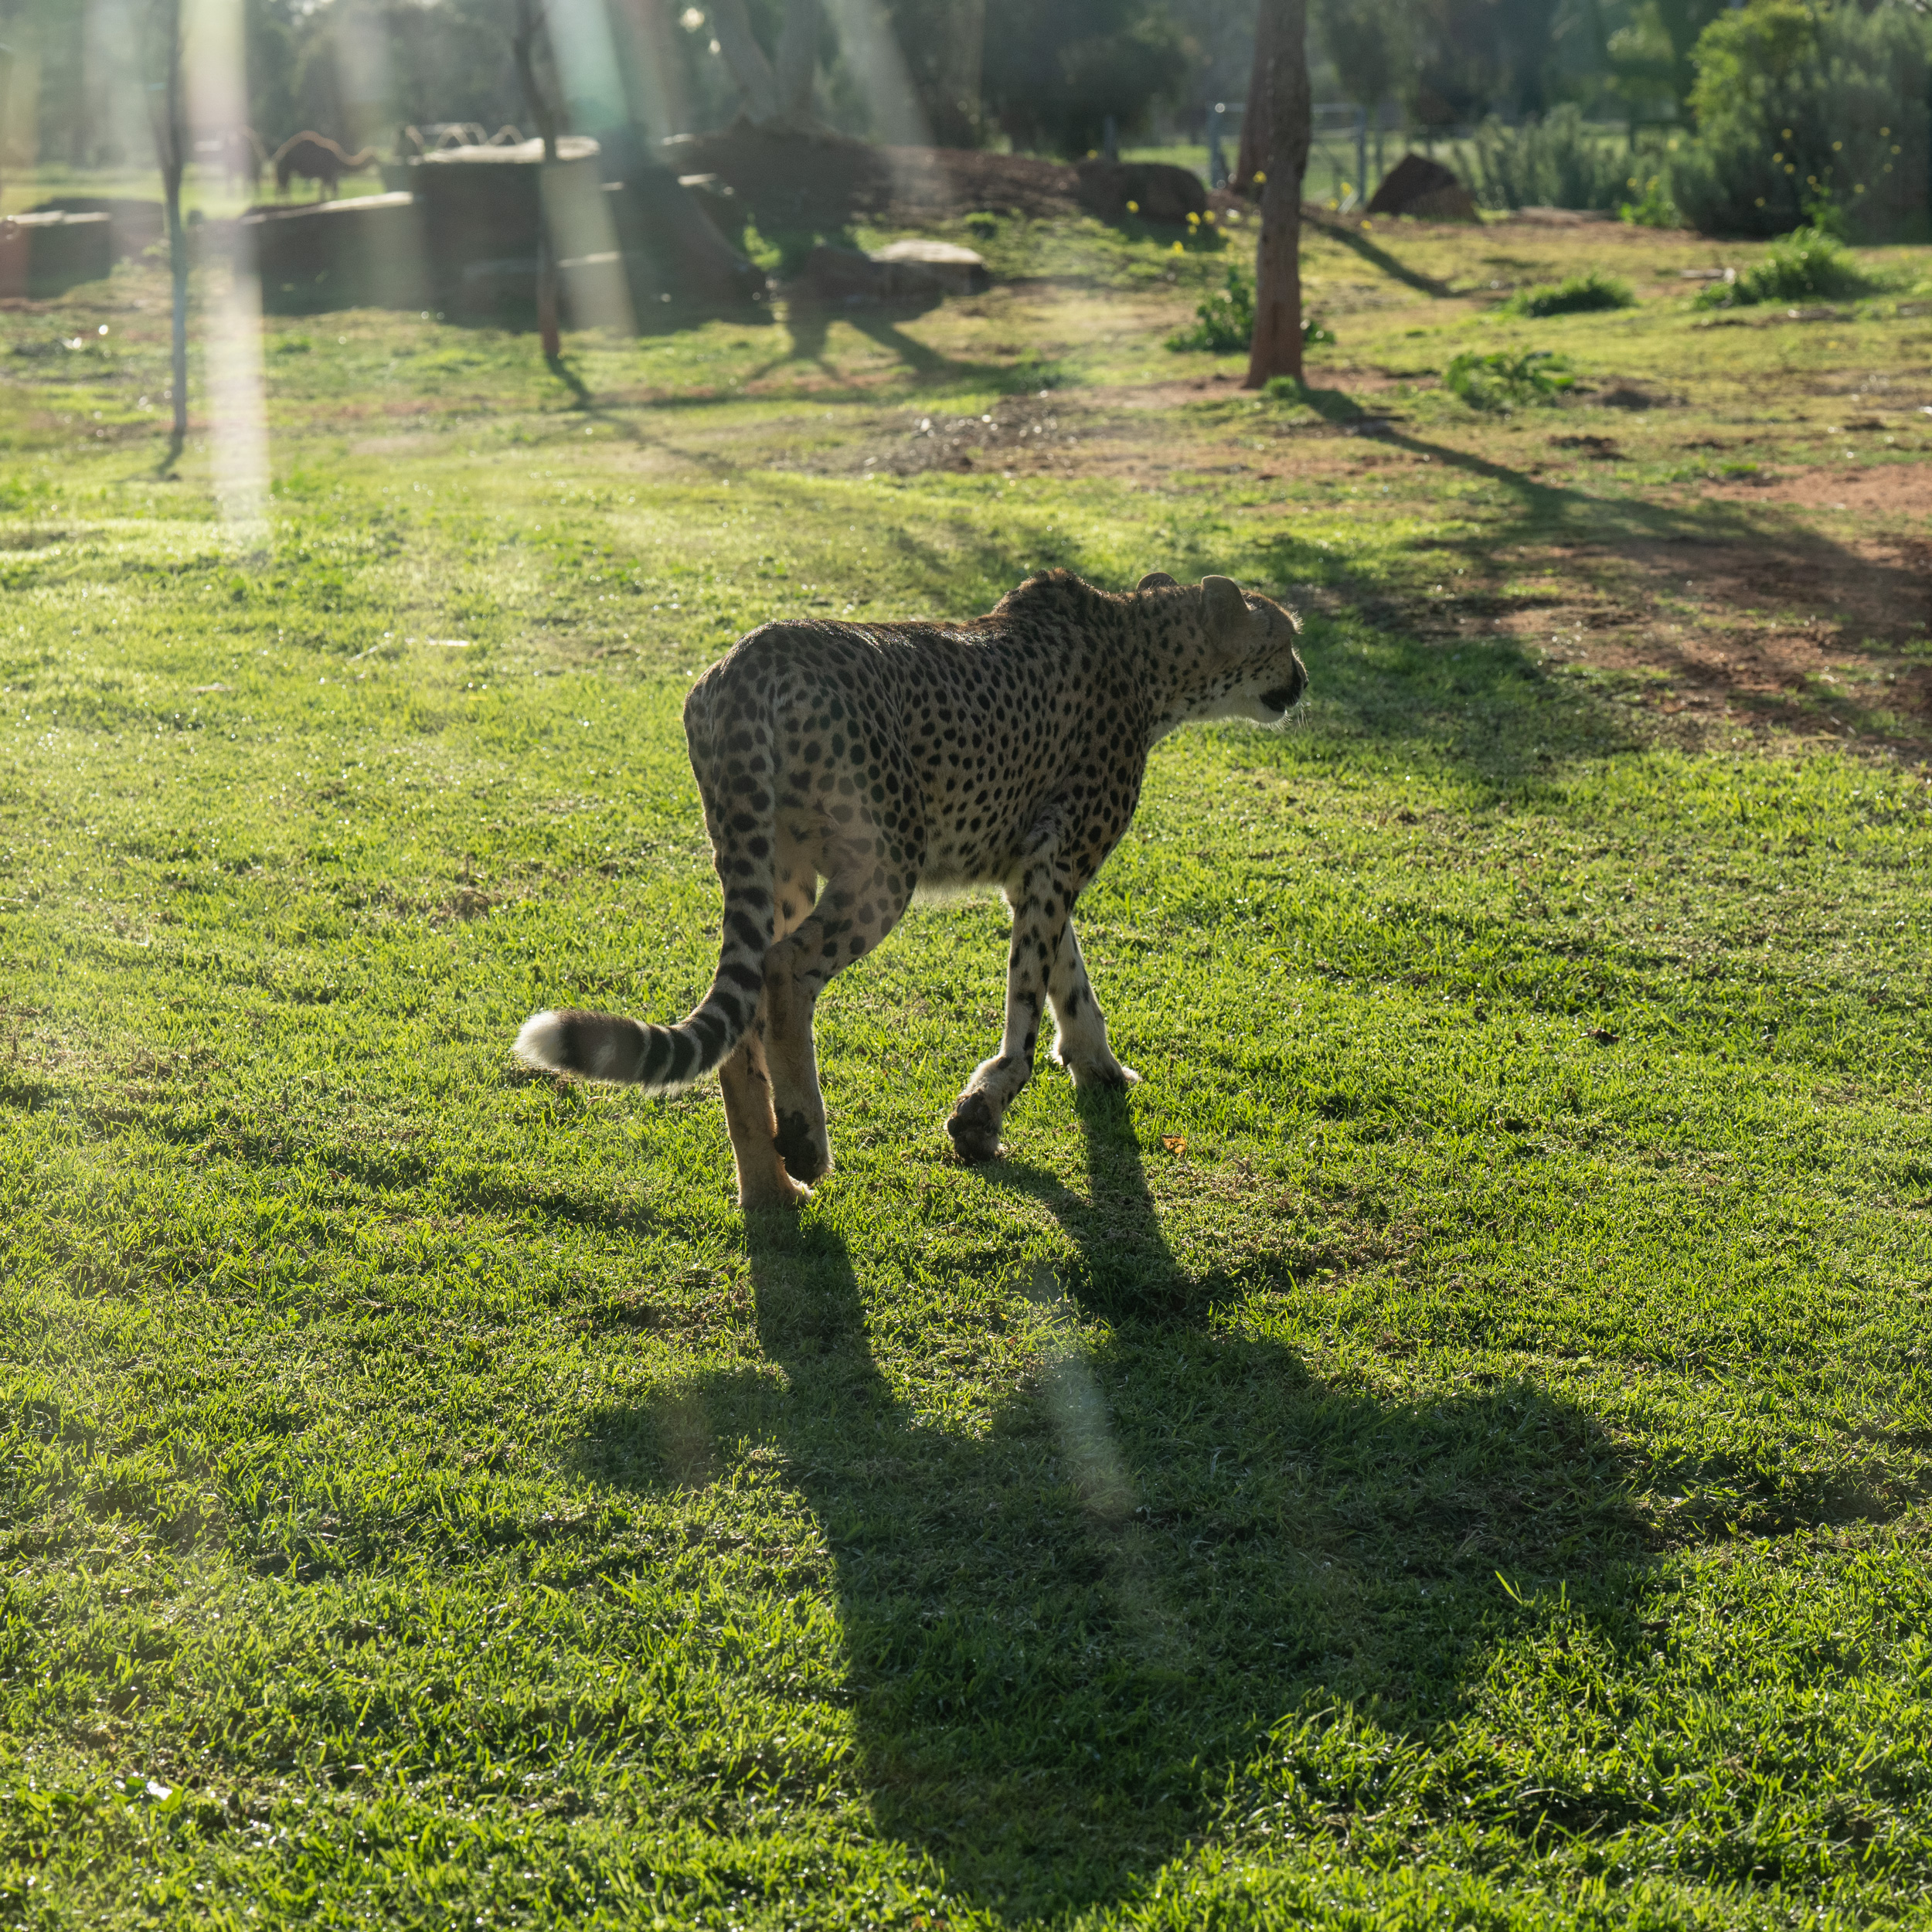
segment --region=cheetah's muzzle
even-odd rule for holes
[[[1031,1077],[1046,1009],[1056,1026],[1052,1054],[1081,1088],[1124,1088],[1138,1078],[1114,1057],[1071,923],[1074,905],[1131,821],[1152,744],[1188,720],[1240,718],[1274,724],[1299,702],[1306,683],[1291,613],[1220,577],[1187,587],[1156,572],[1129,594],[1111,594],[1058,570],[1027,580],[987,616],[964,624],[774,623],[753,632],[697,681],[684,706],[687,738],[725,901],[718,968],[704,999],[674,1027],[579,1012],[532,1015],[515,1046],[529,1064],[670,1093],[719,1072],[744,1207],[794,1206],[832,1165],[811,1026],[817,999],[836,973],[885,939],[918,889],[997,886],[1013,915],[1002,1046],[975,1070],[946,1126],[961,1158],[992,1158],[1005,1114]]]

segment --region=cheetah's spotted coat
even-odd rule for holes
[[[962,1158],[992,1157],[1005,1114],[1031,1076],[1044,1006],[1053,1008],[1056,1055],[1080,1086],[1124,1085],[1138,1077],[1114,1059],[1070,922],[1074,903],[1131,822],[1152,744],[1187,720],[1237,717],[1275,724],[1299,702],[1305,682],[1293,617],[1277,603],[1215,576],[1189,588],[1157,572],[1129,594],[1109,594],[1060,570],[1022,583],[988,616],[965,624],[778,624],[754,631],[697,682],[684,707],[687,737],[725,900],[719,966],[702,1002],[675,1027],[583,1012],[539,1012],[525,1023],[515,1045],[532,1065],[669,1092],[719,1069],[744,1207],[793,1206],[832,1165],[811,1033],[815,1002],[838,969],[875,947],[900,920],[915,890],[997,883],[1013,915],[1001,1051],[978,1066],[945,1124]]]

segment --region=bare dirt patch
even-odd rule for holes
[[[1552,658],[1630,677],[1629,694],[1665,718],[1793,726],[1923,748],[1932,716],[1932,543],[1908,536],[1866,538],[1840,545],[1816,532],[1791,530],[1781,546],[1763,539],[1728,543],[1632,541],[1612,546],[1558,545],[1515,554],[1515,566],[1546,566],[1553,594],[1459,614],[1458,632],[1488,631],[1534,643]]]
[[[1719,498],[1777,502],[1806,509],[1880,515],[1889,519],[1932,518],[1932,464],[1879,461],[1867,465],[1848,461],[1838,467],[1824,467],[1773,474],[1760,483],[1714,481],[1702,493]]]
[[[881,423],[879,434],[860,444],[842,444],[771,466],[823,474],[876,474],[907,476],[939,471],[980,474],[1075,476],[1099,474],[1134,461],[1135,451],[1121,447],[1122,440],[1151,442],[1153,426],[1121,425],[1104,410],[1068,404],[1056,393],[1002,400],[993,409],[975,414],[910,409]]]

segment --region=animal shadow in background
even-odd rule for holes
[[[1069,1339],[976,1438],[919,1424],[872,1359],[859,1274],[843,1241],[823,1230],[764,1222],[747,1231],[760,1342],[786,1378],[727,1370],[662,1387],[645,1404],[596,1417],[581,1449],[587,1479],[662,1488],[709,1481],[710,1444],[774,1448],[830,1546],[864,1782],[880,1826],[939,1860],[952,1883],[1015,1916],[1104,1900],[1178,1852],[1281,1715],[1342,1699],[1412,1734],[1437,1723],[1525,1612],[1495,1579],[1561,1578],[1618,1647],[1641,1641],[1638,1533],[1612,1447],[1583,1413],[1522,1386],[1419,1402],[1390,1402],[1322,1383],[1289,1347],[1189,1321],[1134,1319],[1124,1306],[1138,1285],[1171,1308],[1200,1308],[1215,1284],[1189,1282],[1162,1240],[1135,1155],[1104,1103],[1088,1110],[1090,1198],[1002,1162],[985,1175],[1046,1199],[1082,1251],[1085,1278],[1111,1304],[1112,1329],[1090,1349]],[[1030,1291],[1058,1302],[1064,1291],[1043,1274]]]

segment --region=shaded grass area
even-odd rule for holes
[[[514,338],[364,314],[277,328],[269,344],[277,493],[267,534],[221,529],[196,464],[167,485],[91,413],[146,378],[143,286],[5,323],[16,344],[107,318],[107,344],[19,359],[1,396],[15,492],[0,525],[0,1426],[3,1428],[0,1899],[25,1923],[744,1924],[1854,1924],[1910,1912],[1932,1872],[1925,1750],[1927,1207],[1923,862],[1932,800],[1903,713],[1869,746],[1734,719],[1672,737],[1613,679],[1505,624],[1560,602],[1550,555],[1761,548],[1907,598],[1843,527],[1669,485],[1688,450],[1776,396],[1783,462],[1847,412],[1811,387],[1847,362],[1765,334],[1697,335],[1681,298],[1539,324],[1594,380],[1695,400],[1641,413],[1641,455],[1590,471],[1523,421],[1477,418],[1428,375],[1515,328],[1335,247],[1313,258],[1355,321],[1303,402],[1170,396],[1148,464],[1134,412],[1195,293],[1135,270],[1061,304],[1045,287],[934,315],[572,342],[568,386]],[[1314,699],[1290,732],[1197,731],[1160,747],[1137,824],[1083,903],[1083,941],[1134,1093],[1092,1105],[1045,1069],[985,1170],[950,1165],[937,1123],[998,1023],[1002,931],[989,903],[924,906],[826,999],[820,1043],[840,1168],[792,1231],[743,1226],[715,1092],[651,1103],[518,1075],[505,1043],[540,1004],[681,1011],[708,979],[716,906],[676,716],[689,676],[767,616],[973,611],[1046,561],[1112,583],[1219,569],[1302,601]],[[829,474],[842,452],[908,438],[937,403],[989,417],[1046,362],[1094,415],[1077,474]],[[1896,321],[1848,323],[1862,381],[1922,367]],[[1468,267],[1399,230],[1370,243],[1434,287]]]

